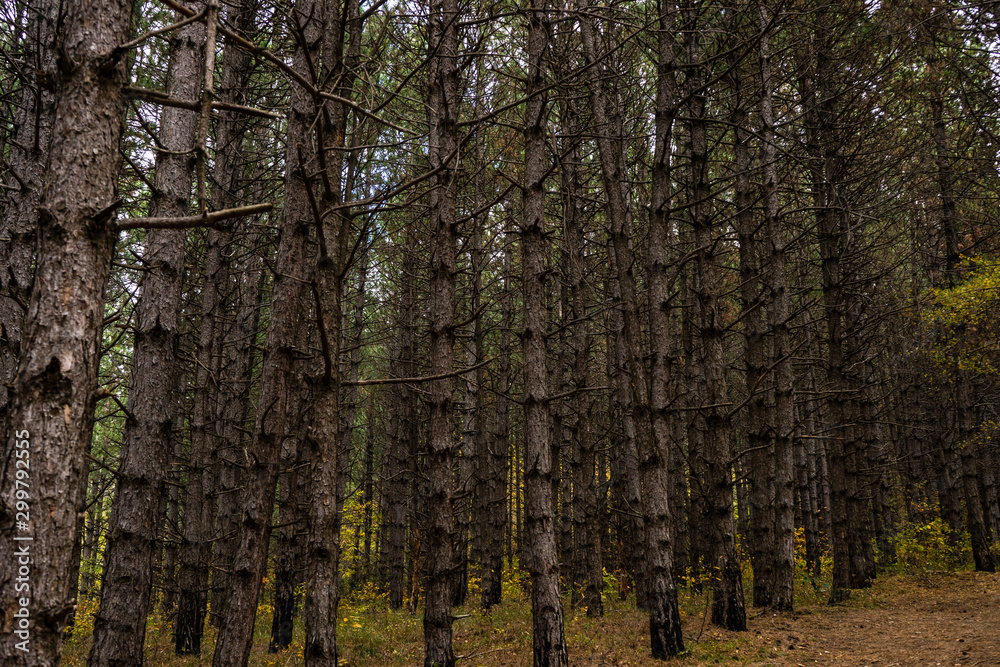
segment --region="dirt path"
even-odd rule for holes
[[[1000,665],[1000,574],[964,572],[953,574],[932,574],[917,578],[895,578],[879,583],[874,590],[858,594],[842,606],[809,608],[790,616],[760,616],[752,621],[751,629],[773,647],[774,659],[749,664],[800,665],[806,664],[879,667]]]

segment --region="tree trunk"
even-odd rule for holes
[[[387,489],[386,565],[390,609],[402,608],[406,587],[405,554],[408,492],[410,481],[408,460],[415,451],[416,415],[416,395],[407,384],[399,384],[392,387],[392,413],[395,417],[387,422],[391,431],[389,442]],[[398,377],[414,377],[416,373],[416,355],[413,333],[416,326],[415,263],[414,258],[416,235],[409,227],[406,232],[400,274],[402,282],[399,287],[398,310],[397,357],[390,366],[390,372]]]
[[[564,99],[561,112],[565,133],[572,138],[564,141],[561,164],[562,185],[564,193],[563,211],[565,275],[569,285],[568,311],[566,317],[571,323],[568,344],[572,352],[572,388],[578,391],[573,403],[576,419],[572,433],[573,551],[574,555],[572,589],[574,604],[583,604],[589,617],[603,617],[603,572],[595,474],[596,459],[592,423],[594,400],[587,389],[590,382],[591,328],[589,319],[590,291],[586,278],[587,272],[586,236],[582,194],[583,188],[578,167],[580,160],[579,143],[576,139],[576,105]],[[582,599],[578,592],[583,587]]]
[[[430,373],[435,376],[450,373],[453,365],[455,332],[457,253],[456,219],[458,152],[458,30],[459,8],[457,0],[432,0],[430,7],[430,43],[433,54],[430,66],[429,99],[429,159],[431,169],[438,170],[430,196],[431,245],[429,274],[430,278]],[[431,381],[429,388],[430,428],[427,472],[428,494],[426,548],[427,577],[424,621],[425,667],[454,667],[455,658],[452,647],[451,582],[453,565],[452,469],[456,446],[453,436],[453,382],[450,377]]]
[[[605,207],[608,223],[610,251],[613,255],[614,278],[621,298],[620,305],[622,329],[621,342],[624,347],[625,367],[621,371],[627,378],[631,407],[624,407],[634,421],[635,435],[635,450],[638,458],[643,458],[649,450],[652,436],[649,409],[648,383],[645,377],[634,272],[634,258],[631,246],[631,211],[624,181],[627,176],[620,136],[621,124],[609,122],[607,112],[608,102],[602,86],[595,42],[595,34],[587,0],[579,0],[581,37],[585,59],[590,66],[587,70],[587,83],[594,120],[598,135],[597,143],[606,198]],[[649,582],[645,549],[634,549],[634,578],[636,586],[636,605],[645,610]],[[641,492],[634,499],[633,512],[642,505]],[[637,541],[642,539],[644,528],[636,525],[638,533],[635,537]],[[639,491],[639,480],[635,479],[633,491]]]
[[[29,66],[23,67],[10,141],[9,169],[11,174],[9,192],[0,215],[0,282],[0,336],[0,433],[7,433],[12,397],[9,389],[14,383],[21,352],[27,305],[30,301],[40,204],[43,198],[46,166],[48,162],[56,102],[54,82],[57,72],[56,32],[61,3],[55,0],[33,2],[25,34],[32,44],[25,44],[24,54]]]
[[[524,128],[524,209],[519,231],[522,255],[524,320],[523,334],[525,435],[524,441],[525,527],[524,563],[532,579],[533,663],[535,667],[568,666],[562,605],[559,592],[559,576],[552,488],[553,471],[547,379],[545,313],[546,274],[546,246],[544,218],[546,162],[545,145],[547,131],[546,56],[550,40],[546,0],[533,0],[528,15],[527,57],[528,71]]]
[[[775,548],[775,470],[774,445],[767,412],[768,408],[766,397],[770,390],[765,333],[766,310],[762,273],[763,244],[759,221],[755,219],[750,188],[750,132],[746,107],[748,94],[738,56],[734,51],[727,62],[732,98],[730,114],[735,139],[733,153],[735,219],[734,224],[738,235],[742,326],[744,342],[744,380],[747,394],[743,465],[746,469],[749,489],[746,540],[753,571],[753,606],[767,607],[772,606],[775,580],[774,562]],[[727,27],[728,34],[734,33],[733,9],[729,8],[727,17],[733,24]]]
[[[695,416],[695,428],[703,433],[704,441],[707,533],[713,580],[712,622],[731,630],[746,630],[746,621],[741,571],[736,552],[733,512],[733,486],[731,474],[730,420],[724,342],[725,325],[718,301],[723,289],[713,230],[712,200],[709,183],[706,102],[706,91],[702,86],[703,66],[696,12],[687,7],[683,9],[688,56],[690,159],[689,172],[691,201],[689,210],[696,256],[693,290],[696,303],[697,363],[704,383],[701,405]]]
[[[794,411],[794,381],[789,326],[789,310],[786,271],[786,243],[779,211],[775,123],[772,98],[773,94],[770,45],[768,31],[770,20],[766,6],[762,4],[759,10],[760,41],[759,52],[762,85],[760,111],[762,126],[764,225],[769,248],[768,302],[771,343],[768,363],[773,369],[774,402],[772,428],[774,466],[774,519],[773,585],[770,603],[773,608],[787,611],[793,608],[795,526],[793,436],[795,426]]]
[[[116,494],[109,522],[100,608],[95,619],[94,638],[87,662],[92,665],[141,664],[154,567],[159,553],[159,534],[162,485],[171,450],[175,413],[172,396],[175,389],[180,331],[181,289],[184,272],[184,229],[151,229],[146,234],[144,260],[149,269],[143,278],[138,306],[127,417],[125,424]],[[151,217],[181,217],[188,214],[194,165],[190,157],[195,142],[196,114],[191,111],[168,107],[163,110],[159,140],[165,150],[157,154]],[[179,99],[193,99],[198,95],[200,63],[205,39],[205,26],[197,23],[183,27],[174,37],[167,76],[167,94]]]
[[[510,283],[511,275],[511,243],[505,243],[503,250],[502,284],[498,374],[497,381],[497,414],[495,431],[487,442],[488,450],[486,454],[488,470],[483,482],[487,489],[485,494],[488,505],[486,509],[488,519],[481,568],[481,596],[483,609],[488,609],[501,602],[504,546],[505,531],[510,528],[507,479],[509,474],[510,410],[508,395],[510,391],[511,357],[510,331],[512,327],[513,311]]]
[[[244,452],[247,444],[246,425],[250,412],[255,350],[253,344],[259,327],[259,313],[262,302],[264,276],[257,247],[262,234],[255,228],[256,218],[238,222],[237,233],[225,244],[219,280],[225,280],[224,311],[215,313],[216,348],[222,356],[217,411],[219,440],[212,459],[212,493],[218,499],[214,525],[211,583],[211,623],[218,628],[226,612],[229,589],[228,575],[236,546],[243,470]],[[217,211],[243,203],[256,203],[263,198],[262,169],[255,165],[251,169],[251,188],[244,187],[239,176],[247,165],[242,156],[249,128],[246,115],[220,110],[214,141],[216,147],[212,197],[212,205]],[[223,52],[218,95],[223,102],[245,104],[253,69],[251,55],[236,43],[228,42]],[[229,4],[227,20],[243,35],[253,35],[258,9],[256,0],[238,0]],[[267,143],[266,128],[260,127],[256,138],[259,144]],[[250,190],[251,202],[241,202],[237,195]],[[223,231],[209,230],[210,243]]]
[[[671,261],[669,249],[671,206],[671,168],[674,121],[678,110],[678,91],[675,66],[676,8],[671,0],[662,0],[660,4],[658,75],[655,116],[655,147],[651,178],[652,184],[649,220],[649,307],[651,366],[650,375],[651,439],[642,455],[641,466],[643,486],[642,505],[645,524],[645,547],[647,555],[649,625],[652,657],[664,659],[684,651],[683,637],[673,574],[669,482],[668,477],[673,446],[671,426],[671,376],[673,371],[671,314],[674,285],[669,272]]]
[[[305,278],[305,246],[312,217],[306,181],[297,146],[310,144],[306,134],[315,116],[312,100],[301,90],[293,93],[287,121],[285,191],[267,336],[256,420],[247,458],[249,462],[240,525],[240,535],[231,570],[227,613],[220,626],[213,663],[215,667],[242,667],[248,660],[252,642],[254,622],[271,530],[271,514],[278,475],[281,440],[289,427],[288,396],[296,352],[295,345],[302,289]],[[302,7],[296,6],[294,14],[302,27],[307,45],[297,44],[293,64],[297,72],[308,73],[307,47],[313,49],[322,31],[306,1]]]
[[[14,594],[4,597],[1,630],[8,639],[0,645],[0,663],[50,666],[59,662],[61,634],[74,606],[70,573],[78,570],[72,559],[75,541],[94,420],[104,291],[111,266],[115,238],[110,223],[117,207],[115,187],[124,105],[122,90],[124,71],[120,56],[106,56],[128,36],[133,2],[122,0],[99,3],[83,0],[60,5],[63,13],[55,51],[61,55],[51,75],[56,103],[45,195],[39,210],[36,283],[28,309],[18,374],[14,382],[1,469],[6,471],[0,484],[0,555],[0,588],[14,591],[21,557],[31,558],[31,596],[26,606]],[[28,481],[14,479],[18,470],[26,470]]]
[[[300,428],[285,435],[281,446],[277,517],[279,526],[275,547],[274,566],[274,595],[270,642],[267,651],[273,653],[287,649],[293,641],[293,624],[296,603],[295,589],[298,582],[296,576],[301,569],[298,557],[302,552],[299,536],[305,522],[299,505],[309,501],[299,498],[300,482],[299,477],[307,474],[309,464]],[[293,400],[304,391],[301,374],[297,374],[290,392]],[[289,406],[290,414],[302,414],[295,406]]]
[[[990,550],[991,542],[988,528],[985,522],[980,494],[976,455],[976,443],[972,436],[971,411],[971,401],[968,376],[958,369],[954,369],[954,408],[957,413],[957,429],[956,438],[959,451],[962,476],[962,485],[965,497],[967,524],[976,571],[992,572],[996,570],[993,556]]]

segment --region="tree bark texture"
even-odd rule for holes
[[[429,87],[429,166],[438,171],[430,198],[431,239],[429,277],[430,285],[430,375],[451,373],[454,358],[457,258],[457,236],[456,221],[458,148],[458,30],[459,8],[457,0],[431,0],[429,32],[432,52]],[[456,659],[452,648],[451,585],[454,557],[452,546],[454,525],[452,510],[452,468],[457,448],[453,433],[453,378],[443,378],[431,382],[429,388],[430,428],[427,467],[427,499],[426,564],[427,572],[424,623],[425,667],[453,667]]]
[[[731,466],[731,424],[727,386],[724,341],[725,325],[719,303],[722,290],[719,261],[715,248],[711,192],[709,180],[706,107],[706,90],[701,87],[703,62],[696,14],[691,7],[684,7],[684,28],[687,35],[689,102],[690,163],[689,168],[690,217],[696,256],[692,288],[696,304],[697,361],[703,382],[702,404],[695,416],[695,428],[703,433],[704,441],[707,535],[713,585],[712,622],[731,630],[746,631],[746,618],[740,566],[736,553]]]
[[[565,667],[568,663],[559,575],[552,487],[554,461],[550,441],[549,393],[547,383],[545,308],[546,246],[544,216],[546,163],[545,148],[547,123],[546,58],[550,40],[550,25],[545,0],[533,0],[528,13],[529,27],[527,49],[528,74],[524,129],[525,148],[523,216],[520,225],[523,279],[524,329],[522,336],[524,367],[524,413],[525,563],[532,580],[533,662],[534,667]]]
[[[88,661],[92,665],[143,664],[143,649],[155,561],[159,554],[159,535],[162,485],[172,447],[175,412],[172,396],[175,390],[180,332],[181,290],[184,273],[185,229],[154,229],[147,231],[144,256],[148,269],[140,288],[128,404],[116,493],[109,521],[100,608],[95,619],[94,636]],[[157,154],[153,199],[150,209],[151,216],[186,216],[190,205],[196,114],[188,110],[166,107],[163,111],[159,140],[165,150]],[[167,80],[167,93],[175,97],[192,100],[198,94],[201,59],[205,36],[204,25],[196,23],[184,27],[173,36]]]
[[[56,103],[47,171],[47,189],[39,210],[35,289],[31,295],[4,448],[0,492],[0,588],[13,591],[21,554],[30,554],[31,594],[28,607],[31,619],[30,651],[26,654],[15,647],[20,598],[10,595],[3,598],[1,662],[11,665],[53,665],[59,661],[61,636],[75,602],[68,572],[78,571],[72,560],[93,426],[104,290],[111,267],[114,243],[111,224],[116,206],[115,186],[124,106],[122,60],[111,51],[127,38],[133,3],[128,0],[104,2],[82,1],[63,5],[61,28],[56,39],[56,52],[61,54],[51,75]],[[31,470],[27,497],[18,498],[17,470]],[[30,469],[17,463],[29,459]]]
[[[313,221],[304,166],[300,161],[299,145],[309,145],[308,131],[315,114],[313,101],[304,90],[293,87],[287,123],[285,192],[269,321],[254,430],[249,449],[245,492],[239,529],[240,535],[229,577],[230,583],[227,613],[220,626],[213,663],[217,667],[242,667],[248,659],[252,643],[254,621],[271,529],[271,514],[278,475],[281,440],[289,427],[288,400],[296,350],[296,330],[299,323],[300,297],[305,279],[305,246]],[[305,38],[305,44],[298,42],[292,66],[299,72],[308,72],[306,49],[314,48],[319,38],[320,24],[310,2],[305,2],[294,11]]]
[[[674,286],[670,273],[671,171],[673,132],[679,97],[675,68],[676,8],[671,0],[662,0],[660,6],[654,159],[651,176],[652,185],[649,221],[649,292],[648,301],[651,351],[649,398],[652,436],[641,456],[646,558],[647,562],[649,624],[652,657],[663,660],[684,650],[676,587],[673,577],[669,483],[668,477],[673,446],[671,424],[671,390],[673,331],[670,320]]]
[[[648,383],[645,375],[634,271],[635,261],[631,245],[631,212],[625,184],[627,176],[620,136],[621,126],[607,117],[608,101],[603,88],[598,61],[595,32],[587,0],[578,0],[581,38],[585,60],[590,66],[587,70],[587,83],[595,125],[599,128],[597,142],[606,199],[605,206],[608,223],[610,250],[613,254],[614,279],[620,294],[621,328],[621,340],[625,357],[625,367],[619,370],[628,378],[631,405],[630,416],[634,419],[635,451],[641,460],[649,451],[652,436],[649,407]],[[649,583],[646,560],[647,549],[635,549],[632,553],[637,606],[646,609],[646,590]],[[644,528],[636,524],[636,539],[641,541]],[[640,494],[633,509],[641,507],[642,499]],[[640,483],[637,479],[633,487],[638,487]]]
[[[769,363],[773,370],[774,403],[772,424],[775,514],[773,568],[773,587],[770,602],[773,608],[787,611],[793,608],[795,527],[793,435],[795,427],[794,402],[794,381],[789,326],[789,309],[786,270],[786,243],[779,213],[777,162],[770,43],[768,29],[771,19],[765,4],[761,4],[759,11],[759,25],[761,32],[759,55],[762,85],[760,103],[763,182],[764,231],[768,240],[769,260],[768,288],[769,320],[771,337]],[[808,504],[807,496],[799,501]],[[811,513],[807,522],[816,515]]]
[[[29,66],[23,68],[11,140],[9,193],[0,215],[0,282],[0,337],[0,433],[7,433],[12,398],[9,389],[14,381],[20,358],[27,305],[30,301],[39,212],[38,207],[43,198],[45,171],[48,162],[56,102],[54,82],[57,72],[56,33],[60,3],[55,0],[34,3],[25,31],[29,43],[25,43],[24,54]]]

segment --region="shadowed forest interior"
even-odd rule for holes
[[[986,593],[1000,556],[1000,2],[815,0],[523,0],[4,0],[0,25],[0,431],[5,434],[0,488],[0,662],[6,664],[164,665],[182,655],[223,667],[266,663],[270,651],[310,665],[457,664],[517,645],[536,666],[619,664],[583,640],[602,616],[643,618],[642,654],[657,660],[681,654],[706,631],[738,638],[762,612],[793,622],[800,604],[863,604],[903,588],[900,572]],[[483,636],[456,649],[456,627],[472,616]]]

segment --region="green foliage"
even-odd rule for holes
[[[934,518],[919,522],[904,522],[899,528],[895,537],[895,545],[899,566],[906,572],[912,573],[934,570],[951,570],[964,561],[965,555],[971,551],[967,536],[957,548],[953,546],[948,524],[939,516],[936,508],[932,508]],[[918,508],[922,512],[928,510],[921,503]]]
[[[965,259],[957,271],[963,276],[959,283],[951,287],[930,289],[927,294],[928,306],[923,315],[927,324],[939,332],[936,341],[925,350],[927,354],[940,368],[949,369],[956,365],[961,370],[996,375],[1000,370],[1000,311],[1000,264],[989,258]]]

